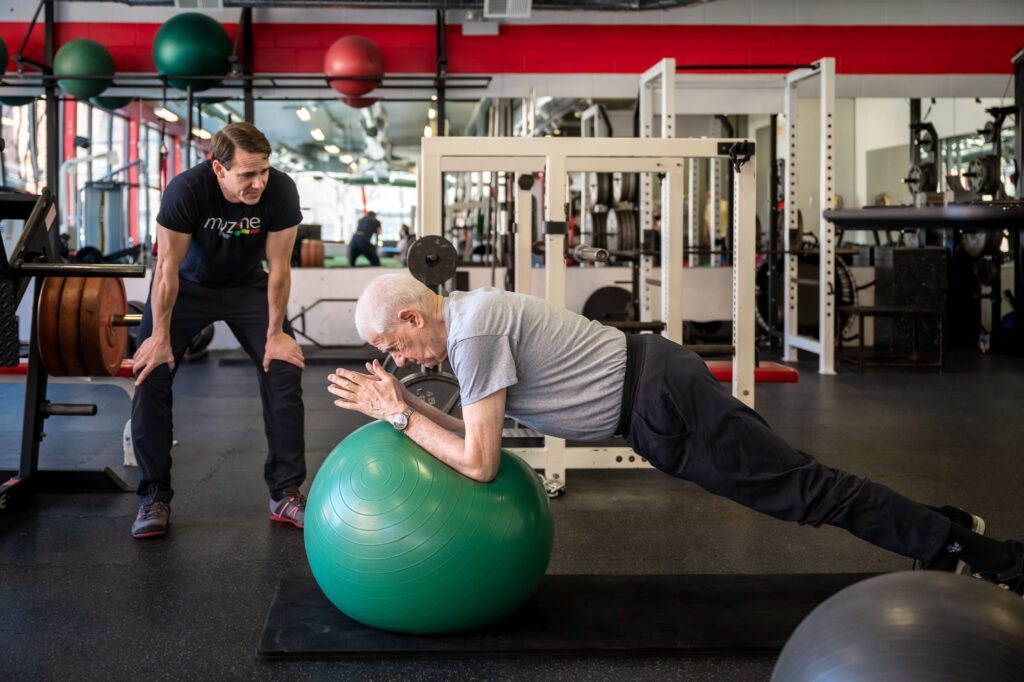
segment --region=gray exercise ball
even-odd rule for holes
[[[1024,680],[1024,602],[1019,595],[1003,590],[990,583],[967,576],[934,571],[914,571],[882,575],[859,582],[830,597],[807,616],[790,637],[780,655],[771,678],[773,682],[829,681],[834,682],[897,680],[904,682],[929,681],[992,682]]]

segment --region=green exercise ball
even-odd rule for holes
[[[329,600],[350,618],[376,628],[414,634],[434,634],[471,630],[495,622],[517,610],[533,594],[550,561],[554,531],[547,497],[535,472],[521,459],[503,450],[498,474],[491,483],[479,483],[454,471],[386,422],[378,421],[356,430],[333,449],[313,481],[306,506],[304,536],[306,552],[315,579]]]
[[[5,96],[0,98],[0,103],[10,106],[23,106],[32,103],[36,98],[33,96]]]
[[[218,85],[218,80],[212,79],[170,78],[177,76],[225,76],[229,70],[229,57],[232,51],[232,41],[223,26],[207,15],[191,12],[176,15],[164,23],[155,35],[152,48],[154,62],[159,73],[168,77],[168,83],[175,88],[185,91],[190,85],[195,93]]]
[[[57,52],[54,58],[53,67],[54,74],[59,78],[58,83],[65,92],[81,99],[87,99],[101,94],[110,84],[115,71],[114,61],[109,51],[99,42],[86,38],[78,38],[65,43]],[[65,77],[74,75],[87,76],[107,76],[107,79],[74,79]]]
[[[129,97],[106,96],[108,97],[94,97],[90,99],[93,104],[105,110],[112,111],[124,108],[134,101],[134,98]]]

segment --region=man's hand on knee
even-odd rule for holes
[[[268,336],[263,361],[263,371],[269,371],[269,367],[272,360],[282,360],[303,369],[305,368],[302,350],[296,340],[287,334],[281,332]]]
[[[170,370],[174,371],[175,361],[169,339],[159,339],[153,335],[143,341],[133,356],[133,368],[136,375],[135,386],[141,385],[148,375],[155,369],[163,364],[167,364]]]

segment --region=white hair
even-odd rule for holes
[[[430,313],[433,292],[409,274],[386,274],[377,277],[368,284],[357,301],[355,312],[355,321],[358,334],[366,342],[370,336],[378,336],[392,333],[397,329],[399,322],[398,314],[403,308],[412,307],[424,313]]]

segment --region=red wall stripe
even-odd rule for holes
[[[641,73],[665,56],[687,64],[806,62],[824,56],[836,57],[838,74],[947,74],[1012,73],[1011,58],[1024,43],[1024,26],[881,26],[619,25],[501,25],[499,36],[464,36],[460,25],[448,26],[446,37],[450,74],[548,73]],[[399,74],[436,72],[433,25],[255,24],[255,70],[260,73],[321,73],[324,52],[337,37],[357,33],[375,41],[384,53],[389,73]],[[77,37],[92,37],[108,46],[120,72],[154,72],[150,46],[159,24],[64,23],[57,26],[58,45]],[[16,50],[28,25],[24,23],[0,23],[0,34],[11,51]],[[42,30],[37,26],[25,51],[29,57],[42,57]],[[224,25],[233,39],[238,25]]]

